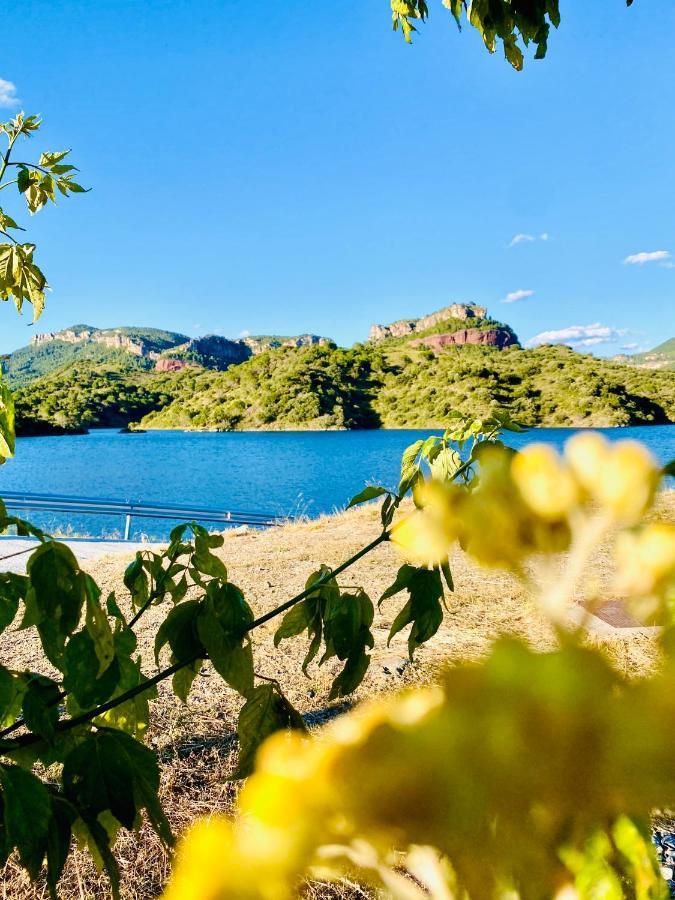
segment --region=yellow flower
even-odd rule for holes
[[[608,440],[596,432],[583,432],[575,435],[565,443],[565,456],[579,485],[589,494],[593,495],[600,480],[602,472],[611,451],[611,446]]]
[[[612,444],[599,435],[593,433],[574,436],[566,445],[566,454],[577,480],[589,495],[606,509],[616,521],[626,524],[636,524],[651,504],[659,480],[659,469],[654,459],[644,445],[636,441],[624,440]]]
[[[555,521],[565,517],[579,500],[579,491],[570,471],[552,447],[544,444],[533,444],[514,456],[511,467],[511,474],[518,489],[528,507],[534,512],[546,520]]]
[[[620,535],[616,545],[617,571],[617,587],[620,592],[629,596],[641,597],[661,594],[667,589],[669,582],[675,580],[675,526],[663,522],[647,526],[637,533],[627,532]]]
[[[447,559],[450,547],[457,537],[457,520],[453,511],[454,501],[458,496],[457,489],[442,487],[437,481],[429,481],[422,486],[415,492],[415,501],[419,508],[392,528],[390,539],[399,549],[404,557],[410,562],[420,565],[438,565]]]
[[[639,521],[652,502],[658,481],[659,470],[649,451],[640,442],[628,440],[617,442],[603,471],[598,485],[597,496],[601,503],[613,512],[619,521],[629,524]]]
[[[199,820],[188,832],[180,844],[172,876],[168,886],[163,895],[163,900],[217,900],[225,896],[224,892],[229,879],[230,849],[232,842],[232,825],[221,817]]]

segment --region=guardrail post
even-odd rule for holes
[[[130,513],[128,513],[125,520],[124,541],[130,541],[130,535],[131,521],[132,517]]]

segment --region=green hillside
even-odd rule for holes
[[[93,427],[124,427],[145,415],[170,403],[174,395],[170,392],[171,376],[145,372],[128,362],[116,366],[95,364],[90,360],[83,360],[37,380],[15,392],[16,419],[17,434],[24,435],[82,433]]]
[[[325,346],[314,346],[306,348],[283,348],[261,354],[222,373],[187,370],[177,375],[170,384],[175,400],[164,408],[145,417],[140,424],[145,428],[170,428],[222,430],[293,428],[325,429],[334,428],[378,428],[379,420],[373,405],[377,389],[381,381],[380,354],[365,348],[349,350]]]
[[[509,409],[513,417],[527,425],[588,425],[603,426],[675,422],[675,381],[670,373],[639,369],[581,354],[562,346],[547,346],[531,350],[512,349],[502,352],[479,346],[452,347],[437,355],[424,348],[410,348],[402,355],[398,345],[390,350],[368,345],[346,350],[319,347],[302,350],[287,349],[264,354],[224,373],[185,374],[171,387],[176,399],[159,411],[148,414],[141,423],[145,428],[187,428],[225,430],[269,428],[374,427],[433,427],[443,424],[452,409],[483,416],[496,407]]]

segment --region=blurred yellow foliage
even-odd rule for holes
[[[452,667],[436,685],[377,699],[344,716],[314,736],[277,733],[262,746],[254,772],[240,794],[238,816],[233,823],[218,818],[196,825],[184,840],[165,900],[217,900],[234,897],[282,900],[296,894],[301,877],[337,878],[348,874],[406,900],[464,897],[661,898],[668,896],[650,841],[649,814],[655,808],[675,807],[675,664],[667,654],[662,672],[648,680],[628,682],[612,668],[600,649],[580,645],[577,632],[559,629],[560,649],[541,654],[512,639],[499,639],[486,661]],[[503,567],[527,579],[529,559],[571,550],[549,593],[569,603],[597,543],[616,534],[616,589],[627,598],[646,598],[668,611],[675,586],[675,527],[665,524],[639,524],[652,505],[661,472],[644,447],[629,440],[611,444],[596,434],[571,438],[563,455],[536,444],[515,455],[501,447],[485,447],[476,482],[462,487],[431,479],[415,488],[416,510],[392,529],[391,539],[410,560],[437,566],[455,540],[483,565]]]

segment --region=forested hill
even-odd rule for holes
[[[675,377],[671,371],[643,369],[578,353],[564,346],[545,346],[528,351],[515,347],[502,351],[483,346],[448,347],[438,352],[426,347],[375,346],[368,344],[345,350],[330,345],[270,350],[220,373],[196,368],[164,373],[118,368],[103,370],[88,361],[36,381],[16,392],[18,433],[66,432],[96,426],[120,426],[136,422],[140,427],[219,430],[402,427],[434,427],[443,424],[452,410],[484,414],[498,406],[509,410],[513,418],[527,425],[584,425],[605,426],[675,422]]]

